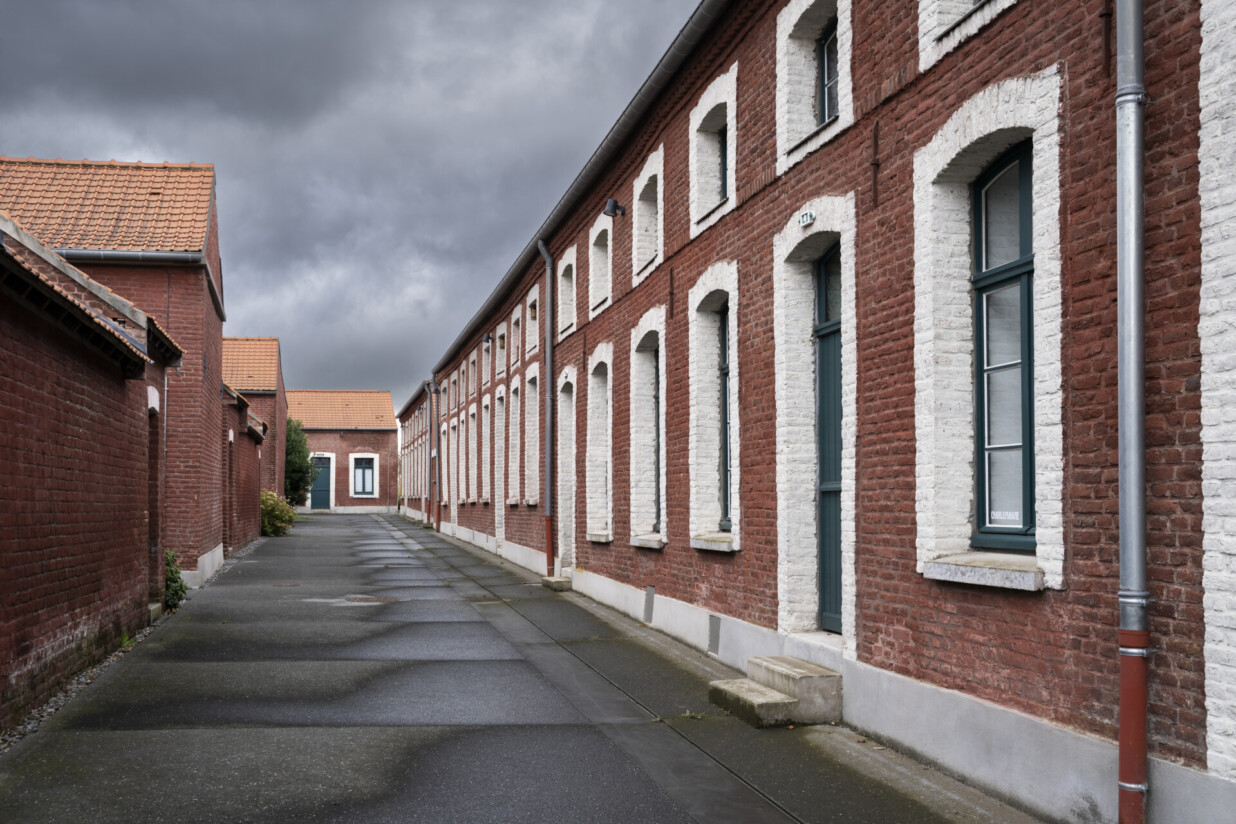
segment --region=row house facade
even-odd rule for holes
[[[305,433],[312,461],[318,471],[307,503],[300,512],[327,511],[341,513],[387,513],[396,511],[399,495],[399,434],[390,392],[373,390],[288,390],[288,417],[300,421]]]
[[[1118,253],[1117,30],[1143,36],[1127,17],[1139,3],[908,0],[705,0],[567,192],[401,412],[404,505],[410,516],[550,576],[742,669],[752,655],[794,655],[842,673],[844,721],[1055,820],[1114,821],[1131,797],[1158,821],[1221,821],[1236,802],[1236,572],[1232,323],[1236,290],[1235,7],[1213,0],[1144,3],[1145,92],[1123,87],[1123,104],[1141,107],[1144,294],[1125,299],[1143,319],[1144,427],[1145,521],[1145,571],[1146,628],[1122,626]],[[1117,739],[1140,725],[1147,740],[1149,778],[1130,782],[1118,769]],[[1146,663],[1145,716],[1120,720],[1122,671],[1132,656]]]
[[[282,497],[284,492],[286,445],[286,423],[288,415],[287,395],[283,377],[279,338],[273,337],[224,337],[222,343],[223,378],[226,385],[243,395],[252,415],[265,424],[264,444],[268,453],[261,463],[260,489],[269,490]]]

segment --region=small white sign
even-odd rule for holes
[[[805,227],[814,223],[815,219],[815,215],[813,211],[808,210],[801,213],[799,217],[799,223],[800,227]]]

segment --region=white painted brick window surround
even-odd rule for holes
[[[856,219],[854,194],[839,197],[821,197],[800,206],[774,240],[773,274],[774,358],[777,420],[778,628],[785,633],[819,629],[819,547],[816,494],[817,468],[817,412],[814,327],[815,305],[814,263],[839,241],[841,261],[841,366],[842,372],[841,469],[842,638],[847,656],[855,654],[855,483],[856,395],[857,391],[855,257]],[[799,215],[813,213],[814,221],[801,226]]]
[[[848,127],[853,123],[851,68],[852,53],[851,0],[792,0],[777,16],[776,111],[777,173],[783,173]],[[818,110],[820,69],[816,43],[823,32],[836,22],[838,67],[838,116],[821,125]]]
[[[503,503],[505,499],[507,407],[505,386],[496,386],[494,393],[494,449],[493,478],[494,488],[493,499],[497,505],[494,511],[495,540],[500,545],[505,537],[505,507]]]
[[[507,327],[505,322],[498,324],[495,334],[495,355],[496,359],[495,364],[496,374],[499,378],[503,376],[507,373],[508,365],[508,356],[509,346],[507,338]]]
[[[589,288],[588,315],[590,320],[594,318],[610,305],[612,298],[612,256],[613,218],[607,215],[601,214],[589,231]]]
[[[722,261],[712,265],[701,275],[689,292],[689,464],[691,491],[690,532],[693,546],[724,551],[741,550],[740,466],[739,375],[738,273],[736,261]],[[728,406],[730,467],[730,533],[720,533],[721,504],[720,487],[721,481],[720,396],[719,369],[720,363],[719,310],[727,304],[729,321],[729,402]]]
[[[483,388],[490,384],[492,376],[492,358],[493,342],[484,342],[482,345],[482,379],[481,383]]]
[[[666,308],[658,305],[645,313],[631,333],[630,354],[630,416],[629,432],[630,480],[630,529],[632,542],[647,549],[663,546],[668,534],[667,521],[665,436],[665,353],[664,349]],[[660,514],[659,529],[652,529],[657,520],[658,502]],[[655,404],[654,392],[663,400]]]
[[[512,506],[520,503],[520,473],[522,453],[520,439],[521,420],[522,414],[520,388],[520,378],[516,376],[510,380],[509,397],[509,415],[510,421],[508,438],[509,444],[507,472],[507,504]]]
[[[663,233],[664,195],[663,144],[649,155],[642,170],[635,180],[632,195],[634,230],[632,234],[632,287],[640,283],[663,261]]]
[[[510,332],[508,340],[508,347],[510,354],[510,364],[512,369],[520,363],[523,356],[522,321],[523,307],[520,305],[515,308],[510,318]]]
[[[577,467],[576,460],[576,430],[577,422],[575,401],[577,381],[575,368],[567,365],[560,373],[558,381],[557,424],[557,452],[558,551],[562,571],[574,568]]]
[[[612,363],[612,343],[606,342],[596,346],[589,358],[588,369],[586,466],[586,532],[590,541],[607,543],[613,540],[612,511],[612,401],[611,397]]]
[[[560,341],[577,328],[578,323],[576,289],[577,253],[576,246],[572,245],[559,258],[557,268],[558,283],[557,296],[558,305],[557,309],[558,331]]]
[[[492,471],[491,450],[492,431],[491,416],[492,409],[490,395],[484,395],[481,402],[480,459],[481,463],[480,470],[481,486],[480,493],[483,504],[489,502],[491,494],[491,475]]]
[[[1199,157],[1202,248],[1199,332],[1202,362],[1201,390],[1203,519],[1203,604],[1206,630],[1204,646],[1207,725],[1207,764],[1211,773],[1236,781],[1236,323],[1236,185],[1236,111],[1231,104],[1236,95],[1236,4],[1222,0],[1203,0],[1201,7],[1202,35],[1200,83],[1201,123]]]
[[[449,424],[450,429],[449,442],[448,485],[448,499],[451,509],[451,520],[456,521],[455,507],[458,499],[458,424],[457,420],[451,420]]]
[[[440,476],[445,478],[439,485],[439,503],[444,505],[451,503],[453,482],[450,460],[451,452],[448,425],[444,421],[440,428],[438,458]]]
[[[530,288],[526,301],[526,352],[531,353],[537,350],[539,346],[540,328],[540,317],[539,286],[535,285]]]
[[[929,561],[969,552],[975,508],[974,349],[973,291],[971,285],[972,211],[971,182],[1008,148],[1030,138],[1032,144],[1034,273],[1032,289],[1036,561],[1046,587],[1063,588],[1063,435],[1062,426],[1059,132],[1060,73],[1055,65],[1043,72],[998,82],[965,101],[929,143],[914,153],[915,320],[914,329],[916,464],[917,567],[921,573]]]
[[[468,488],[467,495],[470,503],[475,503],[480,496],[479,488],[478,455],[477,407],[474,402],[468,409],[467,435],[468,453]]]
[[[526,387],[524,404],[526,412],[525,421],[524,504],[537,505],[540,488],[540,450],[539,364],[530,364],[525,371],[524,378]]]
[[[726,73],[717,77],[703,93],[689,116],[690,185],[689,190],[690,238],[694,238],[735,208],[737,201],[735,187],[738,138],[736,109],[738,64],[734,63]],[[726,165],[724,181],[721,176],[722,136],[725,140]]]
[[[940,59],[972,36],[1003,11],[1015,4],[1018,0],[920,0],[918,14],[919,50],[919,71],[925,72]]]

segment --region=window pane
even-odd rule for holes
[[[823,321],[834,321],[840,319],[841,289],[841,260],[839,254],[833,254],[825,262],[824,280],[825,294],[825,314]]]
[[[1005,364],[1021,362],[1021,312],[1020,283],[1014,283],[999,289],[984,293],[987,350],[984,367],[990,368]]]
[[[1020,258],[1020,210],[1018,162],[1014,162],[985,188],[983,194],[984,246],[985,252],[984,271]]]
[[[1021,370],[1018,366],[990,373],[987,377],[987,446],[1020,445],[1022,436],[1021,428],[1022,412]]]
[[[826,121],[836,116],[838,109],[838,43],[835,31],[824,44],[824,72],[823,77],[825,93],[824,95],[825,109],[821,114],[821,122]]]
[[[995,451],[988,453],[988,524],[992,526],[1021,527],[1022,523],[1022,455],[1021,449]]]

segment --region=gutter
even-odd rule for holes
[[[576,206],[619,153],[655,100],[670,84],[677,71],[734,0],[702,0],[654,69],[544,222],[524,248],[498,285],[451,345],[433,370],[434,375],[443,370],[486,322],[521,278],[523,272],[535,257],[542,239],[550,237],[572,213]]]
[[[205,254],[200,252],[185,252],[64,248],[52,250],[70,262],[79,263],[129,264],[156,266],[161,265],[202,266],[206,269],[209,292],[216,310],[221,320],[226,321],[222,298],[216,286],[212,267]]]
[[[1146,546],[1144,350],[1144,131],[1145,109],[1143,0],[1117,0],[1117,80],[1116,99],[1118,379],[1119,585],[1119,628],[1118,633],[1120,684],[1118,744],[1118,814],[1120,824],[1145,824],[1148,786],[1147,739],[1149,644]]]

